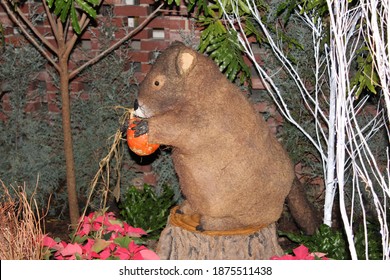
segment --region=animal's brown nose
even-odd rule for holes
[[[135,99],[134,104],[134,110],[137,110],[139,106],[138,99]]]

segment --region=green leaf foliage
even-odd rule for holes
[[[75,0],[79,7],[91,17],[94,19],[96,18],[97,13],[96,8],[94,8],[91,6],[86,2],[82,0]],[[71,0],[67,0],[69,1]]]
[[[52,9],[54,9],[53,12],[57,17],[58,15],[63,23],[70,18],[71,25],[76,33],[80,34],[82,30],[81,30],[79,22],[79,14],[77,10],[80,10],[85,13],[91,18],[95,19],[97,15],[97,11],[100,1],[101,0],[48,0],[48,6]]]
[[[278,5],[277,10],[277,16],[283,15],[283,21],[286,26],[292,16],[297,10],[301,13],[305,12],[309,13],[313,13],[315,15],[315,19],[327,17],[328,13],[328,8],[326,0],[295,0],[291,1],[289,0],[285,0]]]
[[[364,228],[361,224],[356,232],[354,236],[354,241],[357,253],[359,259],[364,260],[362,259],[377,260],[383,260],[382,242],[381,235],[379,231],[380,225],[368,222],[367,225],[367,231],[365,232]],[[367,247],[367,255],[366,252],[366,233],[368,242]]]
[[[267,43],[264,36],[255,22],[246,0],[240,0],[233,2],[229,0],[214,1],[204,0],[189,0],[186,5],[190,11],[194,10],[197,23],[202,29],[199,47],[199,51],[208,54],[217,64],[230,81],[236,81],[241,85],[246,82],[250,84],[251,72],[249,67],[245,62],[243,57],[244,55],[243,48],[239,42],[237,26],[233,28],[223,17],[225,11],[227,15],[238,16],[241,18],[241,24],[247,37],[254,37],[259,44]],[[277,36],[279,36],[287,48],[303,48],[299,41],[291,37],[286,35],[284,31],[274,30],[277,25],[268,19],[270,4],[262,0],[256,2],[257,10],[263,19],[263,23]],[[289,7],[293,10],[295,6],[286,2],[279,12]],[[291,61],[294,61],[295,57],[291,56]]]
[[[44,70],[45,60],[33,46],[26,46],[17,48],[7,45],[0,54],[0,79],[1,89],[7,97],[8,102],[0,101],[0,113],[7,121],[0,120],[0,179],[7,185],[11,185],[15,187],[25,185],[26,192],[29,196],[35,191],[36,195],[34,197],[41,208],[45,207],[50,194],[53,193],[52,200],[67,201],[63,193],[55,191],[62,178],[61,166],[63,165],[63,157],[60,151],[61,145],[61,131],[60,126],[54,126],[50,123],[55,123],[61,119],[54,116],[50,118],[44,105],[36,112],[28,112],[24,109],[30,104],[37,104],[37,99],[42,105],[45,95],[44,88],[38,83],[35,90],[31,91],[32,81],[36,81],[37,73]]]
[[[165,185],[160,195],[157,194],[153,187],[145,184],[142,190],[140,190],[133,186],[127,190],[124,200],[120,202],[119,207],[121,209],[120,213],[124,220],[135,227],[140,227],[144,229],[148,232],[150,238],[154,238],[158,237],[161,231],[166,225],[169,214],[169,210],[175,203],[173,190]]]
[[[200,24],[205,27],[201,35],[201,39],[198,51],[206,53],[214,60],[219,67],[221,72],[225,73],[225,74],[229,80],[234,81],[241,72],[240,83],[243,84],[250,76],[250,69],[245,63],[242,54],[241,46],[238,44],[237,33],[234,29],[226,30],[221,21],[214,18],[210,18],[202,16],[198,19]]]
[[[55,0],[46,0],[49,8],[52,8]]]
[[[172,5],[174,2],[176,6],[180,6],[181,2],[180,0],[167,0],[168,5]]]
[[[350,259],[347,243],[344,236],[341,231],[335,231],[323,223],[317,231],[313,236],[308,236],[291,233],[281,232],[279,234],[287,237],[294,242],[305,245],[312,252],[319,252],[326,253],[328,257],[333,259],[342,260]]]
[[[357,51],[357,55],[356,62],[357,66],[356,72],[354,76],[351,81],[351,86],[356,87],[356,91],[355,95],[357,99],[363,91],[365,91],[374,94],[378,93],[377,92],[376,88],[379,84],[379,77],[377,73],[375,68],[373,59],[369,50],[367,46],[364,46]]]
[[[71,11],[71,21],[72,27],[77,34],[79,34],[81,33],[81,29],[78,20],[78,18],[76,10],[74,5],[72,2]]]
[[[313,236],[309,236],[293,233],[279,232],[279,235],[288,237],[290,240],[299,244],[303,244],[308,247],[311,252],[319,252],[326,253],[328,258],[339,260],[346,260],[351,259],[348,247],[348,243],[344,232],[335,230],[324,224],[323,223]],[[378,226],[374,226],[368,223],[367,233],[366,234],[362,225],[354,233],[354,242],[358,257],[358,259],[366,259],[366,250],[365,233],[368,237],[368,242],[367,246],[369,259],[374,260],[379,260],[383,258],[381,237],[378,231]]]

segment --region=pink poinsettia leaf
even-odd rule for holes
[[[63,248],[65,249],[61,250],[60,254],[65,257],[68,256],[75,256],[75,254],[77,254],[81,255],[82,253],[82,249],[80,245],[78,244],[68,244]]]
[[[126,248],[118,247],[116,250],[114,255],[120,259],[121,260],[129,260],[131,256],[131,253]]]
[[[99,254],[101,260],[105,260],[109,258],[111,255],[111,249],[110,251],[109,247],[106,248],[101,252]]]
[[[93,222],[96,223],[101,223],[102,224],[104,220],[104,216],[97,216],[94,220],[93,218]]]
[[[92,246],[94,245],[95,241],[94,239],[90,238],[88,239],[87,240],[86,244],[82,246],[83,253],[90,253],[92,250]]]
[[[102,223],[98,222],[93,222],[92,225],[92,230],[95,231],[99,231],[102,227]]]
[[[118,232],[122,232],[123,230],[123,228],[121,224],[111,224],[107,226],[106,230],[109,231]]]
[[[52,238],[47,235],[44,235],[42,243],[42,245],[47,247],[52,248],[56,246],[57,244],[57,242]]]
[[[82,237],[82,236],[87,235],[90,233],[91,229],[91,224],[87,223],[89,224],[82,224],[84,225],[80,228],[82,229],[78,231],[77,234],[78,235]]]
[[[94,217],[96,213],[94,212],[92,212],[87,216],[89,219],[90,220],[94,219]]]
[[[154,252],[148,249],[144,249],[146,250],[141,250],[139,253],[142,257],[144,260],[160,260],[159,256]]]
[[[124,231],[127,236],[134,237],[141,237],[143,235],[147,235],[147,234],[143,229],[139,228],[135,228],[131,226],[126,223],[123,224]]]
[[[83,223],[86,224],[90,224],[93,218],[93,213],[89,214],[91,215],[85,216],[84,215]]]
[[[132,253],[134,254],[142,250],[146,249],[146,247],[141,245],[141,246],[136,244],[133,240],[132,240],[129,245],[128,248],[131,254]]]
[[[51,249],[55,249],[53,250],[60,251],[64,249],[64,248],[67,244],[66,242],[62,241],[59,242],[52,247]]]
[[[273,260],[294,260],[298,259],[294,256],[286,254],[287,255],[279,256],[274,256],[269,259]]]
[[[116,245],[113,241],[109,246],[109,248],[112,252],[113,251],[117,248],[117,243]]]
[[[54,257],[56,260],[65,260],[65,259],[62,255],[58,253],[59,254],[55,254]]]
[[[314,253],[309,254],[315,258],[313,259],[317,259],[328,260],[328,258],[324,256],[326,256],[326,253],[318,252],[312,252]]]
[[[92,251],[91,253],[90,251],[90,257],[93,259],[101,259],[101,258],[100,254],[97,253]]]
[[[304,258],[300,260],[315,260],[315,257],[309,254]]]
[[[136,252],[138,253],[133,254],[132,260],[144,260],[144,259],[141,253],[140,252]]]
[[[110,213],[106,213],[104,216],[103,223],[104,225],[109,226],[113,224],[121,224],[121,222],[115,219],[115,215],[111,212]],[[110,214],[111,213],[113,214]]]
[[[110,241],[114,241],[116,238],[121,237],[123,236],[121,235],[116,232],[112,232],[109,238]]]
[[[309,251],[307,247],[303,245],[300,245],[300,246],[294,249],[293,250],[294,255],[298,258],[296,259],[302,259],[304,260],[309,255]]]

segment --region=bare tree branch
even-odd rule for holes
[[[47,4],[46,0],[43,0],[42,2],[47,16],[51,27],[52,29],[53,34],[57,42],[58,42],[59,37],[58,36],[58,31],[57,29],[58,27],[56,23],[54,18],[53,17]]]
[[[56,62],[52,58],[48,52],[42,48],[42,47],[36,40],[27,30],[20,21],[16,18],[15,14],[11,9],[8,4],[6,0],[0,0],[2,5],[6,10],[9,16],[20,29],[26,37],[50,63],[54,66],[57,71],[59,71],[59,68]],[[42,35],[37,37],[41,38],[40,39],[44,38]]]
[[[16,12],[20,17],[23,21],[30,29],[41,41],[45,46],[55,53],[57,52],[57,49],[40,33],[32,23],[24,14],[17,5],[14,8]]]
[[[78,34],[74,33],[71,39],[69,39],[66,43],[66,50],[65,54],[68,58],[73,49],[76,42],[78,38]],[[90,19],[85,15],[87,14],[83,14],[80,20],[79,19],[79,24],[81,28],[81,32],[85,31],[84,30],[88,25],[90,21]]]

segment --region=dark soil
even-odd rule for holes
[[[59,238],[63,241],[67,242],[71,241],[69,235],[71,234],[72,230],[70,226],[70,220],[68,219],[61,220],[57,218],[46,218],[45,221],[44,228],[45,234],[47,234],[52,238]]]

